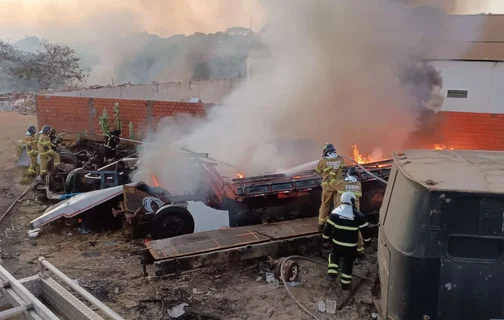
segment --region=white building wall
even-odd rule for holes
[[[469,112],[482,113],[504,113],[504,62],[453,61],[432,61],[431,63],[442,72],[443,82],[442,94],[446,97],[441,111]],[[460,90],[459,94],[466,90],[467,97],[451,97],[450,94],[455,90]]]

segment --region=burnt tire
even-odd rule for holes
[[[193,233],[195,228],[194,219],[188,210],[182,207],[173,206],[171,207],[159,208],[151,222],[151,238],[154,240],[174,237],[180,235]]]
[[[60,156],[60,161],[64,163],[73,165],[77,165],[79,162],[78,158],[76,157],[74,153],[64,150],[66,151],[60,151],[58,152]]]

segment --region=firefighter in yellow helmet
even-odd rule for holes
[[[319,229],[322,230],[332,205],[336,208],[338,201],[338,191],[341,187],[343,181],[342,174],[342,169],[345,165],[344,159],[337,155],[335,147],[331,143],[327,143],[323,150],[323,156],[317,165],[316,172],[322,176],[322,184],[321,205],[319,211],[319,217],[318,221]]]
[[[36,130],[35,126],[32,125],[27,128],[27,131],[25,135],[24,142],[27,152],[28,155],[30,159],[30,165],[28,169],[28,175],[31,176],[35,176],[36,174],[37,160],[37,145]]]
[[[41,134],[38,140],[38,152],[40,156],[40,172],[41,176],[47,175],[48,171],[49,158],[52,157],[54,162],[55,167],[60,165],[60,156],[56,151],[52,149],[52,142],[49,136],[51,129],[48,125],[44,125],[39,133]]]
[[[358,179],[358,169],[355,167],[349,167],[347,171],[346,177],[341,185],[341,187],[338,191],[338,207],[341,203],[340,198],[344,192],[352,192],[355,196],[355,206],[358,211],[360,211],[360,199],[362,196],[362,186]],[[360,230],[358,236],[357,255],[364,255],[363,239]]]

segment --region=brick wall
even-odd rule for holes
[[[440,131],[443,143],[448,147],[456,149],[494,150],[504,150],[504,114],[479,113],[459,112],[441,112],[441,126]]]
[[[205,116],[205,105],[201,104],[177,102],[115,99],[99,98],[65,97],[45,95],[37,95],[36,100],[38,128],[40,128],[44,125],[50,125],[60,132],[75,133],[81,133],[85,131],[92,133],[101,133],[98,123],[98,118],[102,113],[105,108],[109,116],[109,126],[113,126],[113,106],[118,101],[123,129],[122,137],[129,137],[129,130],[128,125],[130,121],[133,123],[133,131],[136,136],[144,134],[150,129],[154,129],[158,121],[164,117],[182,113],[190,114],[194,116]]]

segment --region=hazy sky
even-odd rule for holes
[[[231,26],[242,26],[249,27],[251,17],[253,30],[262,27],[264,16],[264,12],[259,0],[123,0],[0,0],[0,37],[5,38],[18,39],[28,35],[42,36],[47,38],[61,40],[85,40],[89,38],[111,34],[126,34],[133,31],[145,31],[163,36],[169,36],[175,34],[191,34],[195,32],[212,32],[221,31]]]
[[[216,32],[231,26],[243,26],[248,27],[251,17],[253,29],[258,30],[263,24],[266,17],[260,0],[109,0],[105,1],[99,0],[0,0],[0,38],[20,39],[27,35],[33,35],[45,37],[52,40],[84,40],[111,35],[126,34],[133,31],[145,31],[165,36],[182,33],[189,34],[196,32]],[[455,13],[478,13],[483,12],[504,13],[504,0],[411,0],[418,2],[456,2]]]

